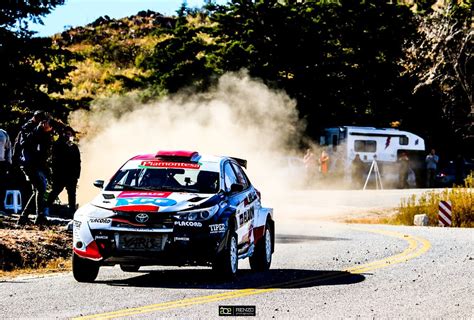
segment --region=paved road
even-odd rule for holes
[[[167,318],[172,319],[217,319],[219,305],[250,305],[256,307],[257,318],[277,319],[387,318],[473,318],[474,267],[473,230],[369,225],[349,225],[287,219],[277,225],[278,239],[272,269],[265,273],[252,273],[244,260],[239,266],[241,271],[237,282],[217,282],[210,270],[201,268],[144,268],[137,273],[124,273],[118,267],[101,269],[96,283],[90,284],[76,283],[70,273],[51,276],[16,278],[0,282],[0,314],[3,319],[43,318],[58,319],[81,317],[88,319],[130,318],[147,319]]]

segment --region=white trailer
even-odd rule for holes
[[[425,146],[424,139],[419,136],[412,133],[391,128],[358,127],[354,126],[343,126],[337,127],[326,128],[320,139],[320,145],[326,147],[328,152],[332,158],[330,169],[335,170],[344,170],[344,178],[350,177],[351,168],[351,164],[357,153],[362,160],[370,166],[373,160],[376,160],[382,174],[382,178],[387,184],[391,184],[397,180],[397,174],[398,170],[397,161],[401,153],[406,153],[410,160],[410,165],[413,172],[417,178],[417,183],[421,182],[420,172],[423,168],[425,152]],[[337,168],[337,166],[343,166],[343,168]]]

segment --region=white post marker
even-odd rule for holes
[[[451,202],[449,201],[440,201],[439,204],[439,209],[438,213],[439,225],[443,227],[446,227],[451,226],[452,220],[452,209]]]

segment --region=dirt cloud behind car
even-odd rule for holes
[[[171,149],[196,150],[202,153],[233,156],[249,160],[248,170],[253,182],[261,188],[264,204],[280,197],[296,180],[304,178],[282,174],[281,157],[294,156],[302,157],[299,150],[300,142],[305,140],[303,133],[305,126],[304,122],[299,120],[295,102],[285,92],[272,90],[260,81],[249,77],[246,72],[224,74],[214,87],[204,93],[191,93],[187,91],[165,97],[157,102],[146,104],[138,103],[139,99],[132,95],[106,98],[96,101],[89,111],[80,110],[73,113],[70,120],[73,126],[82,133],[80,144],[84,169],[79,184],[78,196],[80,203],[88,202],[98,192],[91,184],[96,179],[109,179],[115,169],[135,154],[153,153],[159,150]]]

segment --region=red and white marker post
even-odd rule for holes
[[[443,227],[447,227],[451,226],[452,222],[452,209],[451,202],[449,201],[440,201],[439,204],[439,209],[438,213],[439,225]]]

